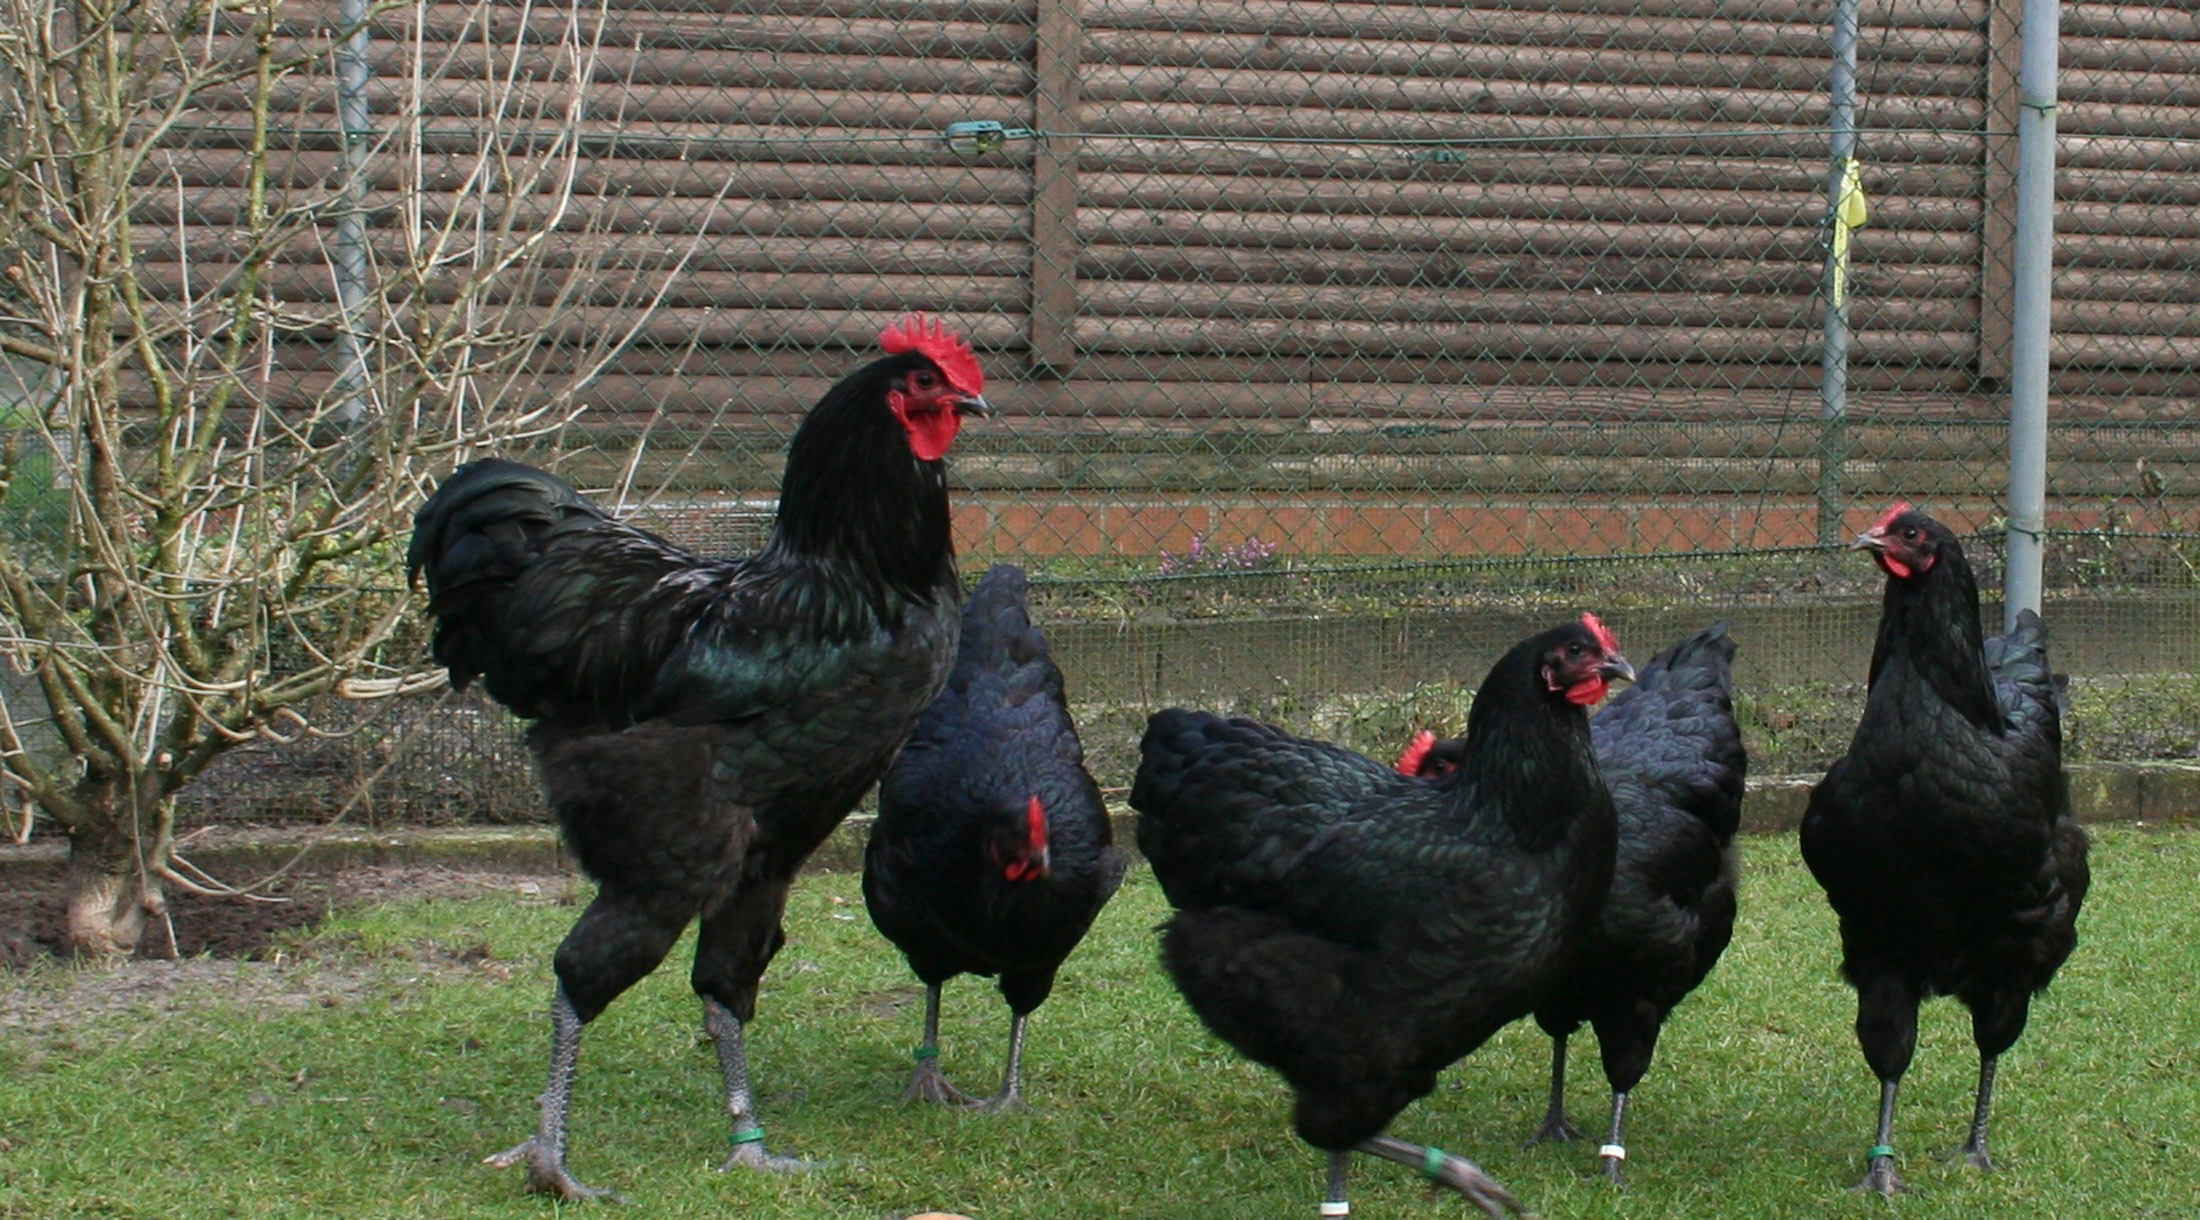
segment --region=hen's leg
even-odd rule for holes
[[[766,966],[785,941],[780,922],[788,891],[786,881],[760,881],[743,886],[714,909],[706,911],[700,924],[692,983],[703,1002],[705,1028],[715,1044],[725,1086],[732,1150],[720,1168],[727,1171],[739,1166],[776,1171],[810,1168],[806,1161],[772,1155],[766,1147],[745,1050],[744,1024],[754,1019],[757,984]]]
[[[927,986],[923,1039],[913,1053],[916,1060],[916,1066],[910,1083],[903,1093],[903,1099],[954,1105],[971,1105],[975,1100],[947,1081],[938,1062],[938,1029],[942,990],[942,984],[931,984]]]
[[[1974,1114],[1968,1137],[1960,1152],[1967,1165],[1983,1171],[1991,1171],[1996,1168],[1989,1153],[1988,1136],[1991,1102],[1998,1057],[1982,1055],[1981,1059]]]
[[[1028,1018],[1049,997],[1055,978],[1055,967],[1002,970],[998,982],[1000,991],[1012,1014],[1009,1051],[1000,1091],[979,1104],[980,1110],[992,1113],[1029,1110],[1021,1094],[1021,1060],[1025,1044]]]
[[[1624,1184],[1624,1165],[1627,1155],[1622,1137],[1624,1119],[1632,1089],[1640,1082],[1652,1060],[1662,1024],[1663,1011],[1649,1002],[1638,1002],[1620,1011],[1602,1015],[1594,1022],[1604,1074],[1613,1096],[1606,1142],[1599,1149],[1600,1166],[1605,1177],[1614,1184]]]
[[[992,1113],[1029,1110],[1029,1106],[1022,1098],[1020,1086],[1020,1062],[1024,1046],[1028,1013],[1014,1013],[1012,1019],[1009,1052],[1000,1091],[976,1105],[979,1110]]]
[[[2017,1041],[2029,1019],[2029,998],[2021,988],[2007,992],[1962,996],[1971,1009],[1974,1041],[1979,1051],[1980,1067],[1973,1120],[1965,1143],[1957,1154],[1967,1165],[1986,1172],[1996,1169],[1988,1150],[1988,1133],[1993,1089],[1999,1056]]]
[[[528,1168],[530,1189],[574,1200],[608,1196],[613,1192],[579,1183],[566,1168],[568,1115],[583,1027],[619,994],[659,965],[686,921],[684,915],[630,901],[617,894],[600,893],[561,944],[554,963],[559,982],[552,1010],[553,1040],[548,1082],[540,1098],[541,1118],[536,1135],[484,1161],[501,1169],[524,1163]]]
[[[1565,1107],[1565,1082],[1569,1035],[1565,1033],[1551,1034],[1552,1046],[1549,1098],[1546,1113],[1539,1127],[1526,1142],[1530,1145],[1545,1141],[1569,1142],[1579,1137],[1580,1132],[1569,1120]]]
[[[1897,1088],[1914,1054],[1919,993],[1915,985],[1903,979],[1882,975],[1860,984],[1856,1031],[1866,1059],[1882,1084],[1876,1139],[1867,1156],[1867,1172],[1853,1190],[1890,1196],[1909,1191],[1896,1174],[1891,1140]]]
[[[1600,1163],[1605,1177],[1615,1185],[1623,1185],[1626,1154],[1623,1139],[1623,1122],[1629,1096],[1627,1092],[1614,1090],[1607,1139],[1599,1151]]]
[[[1333,1150],[1328,1153],[1327,1178],[1325,1193],[1318,1215],[1327,1218],[1348,1216],[1350,1212],[1347,1190],[1349,1166],[1349,1152],[1342,1150]]]
[[[1510,1216],[1527,1214],[1519,1201],[1472,1162],[1436,1148],[1412,1143],[1385,1134],[1357,1143],[1355,1150],[1415,1168],[1433,1183],[1455,1190],[1490,1216],[1500,1219]]]

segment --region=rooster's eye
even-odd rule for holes
[[[914,381],[919,387],[928,389],[933,387],[935,383],[935,375],[928,371],[918,371],[914,377]]]

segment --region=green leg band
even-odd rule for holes
[[[1871,1147],[1867,1154],[1868,1160],[1874,1160],[1883,1157],[1891,1158],[1895,1154],[1892,1145],[1880,1144]]]
[[[765,1130],[760,1126],[756,1126],[733,1133],[729,1138],[729,1142],[736,1146],[749,1143],[760,1142],[765,1138]]]
[[[919,1062],[937,1058],[940,1052],[937,1046],[919,1046],[912,1051],[913,1058]]]
[[[1425,1147],[1421,1171],[1424,1176],[1432,1180],[1440,1179],[1448,1154],[1432,1145]]]

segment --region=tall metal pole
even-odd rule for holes
[[[367,24],[369,0],[340,0],[339,10],[344,32],[336,54],[338,113],[342,144],[342,206],[338,209],[334,275],[340,315],[336,339],[338,348],[337,419],[348,426],[366,418],[367,365],[364,334],[367,308],[368,260],[364,216],[366,154],[372,137],[368,95],[370,72]]]
[[[1846,457],[1847,369],[1850,340],[1848,309],[1848,226],[1843,214],[1853,192],[1857,95],[1857,50],[1860,34],[1859,0],[1836,0],[1832,32],[1833,63],[1830,83],[1831,164],[1828,183],[1828,246],[1826,263],[1821,386],[1822,414],[1817,492],[1819,542],[1829,545],[1841,541],[1841,519],[1844,507],[1843,473]]]
[[[2007,564],[2004,582],[2005,626],[2012,626],[2019,610],[2040,608],[2043,582],[2054,229],[2053,225],[2059,24],[2059,0],[2023,0],[2020,29],[2021,51],[2013,302]]]

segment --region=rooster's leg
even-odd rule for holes
[[[501,1169],[524,1163],[528,1167],[529,1189],[576,1201],[600,1197],[618,1198],[611,1191],[587,1186],[571,1176],[566,1166],[566,1126],[573,1082],[576,1074],[583,1022],[562,984],[556,994],[552,1007],[553,1043],[548,1082],[540,1098],[541,1116],[538,1133],[514,1147],[486,1158],[484,1163]]]
[[[1020,1083],[1020,1062],[1024,1047],[1028,1013],[1013,1014],[1008,1056],[1001,1087],[995,1095],[977,1104],[979,1110],[991,1113],[1028,1110],[1029,1106],[1022,1098]]]
[[[952,1105],[972,1105],[975,1100],[949,1083],[938,1063],[938,1030],[942,991],[942,984],[931,984],[927,986],[925,1020],[922,1042],[913,1053],[917,1063],[912,1078],[902,1095],[904,1099]]]
[[[779,1171],[808,1169],[811,1165],[798,1159],[771,1155],[764,1146],[762,1128],[748,1076],[742,1022],[727,1008],[712,998],[704,998],[705,1028],[715,1043],[725,1084],[728,1113],[731,1121],[733,1150],[719,1168],[725,1172],[740,1167]]]
[[[1624,1163],[1626,1155],[1623,1139],[1623,1123],[1629,1095],[1626,1091],[1614,1090],[1606,1143],[1598,1150],[1604,1176],[1615,1185],[1624,1185]]]
[[[1569,1120],[1565,1107],[1565,1081],[1569,1034],[1553,1034],[1552,1039],[1552,1051],[1549,1098],[1546,1113],[1539,1128],[1526,1142],[1530,1145],[1546,1141],[1567,1142],[1577,1139],[1580,1133]]]
[[[1967,1140],[1960,1153],[1967,1165],[1984,1171],[1995,1170],[1988,1148],[1988,1131],[1992,1096],[1998,1056],[1981,1055],[1980,1068],[1974,1115]]]
[[[1506,1217],[1527,1214],[1518,1200],[1477,1166],[1463,1158],[1435,1148],[1412,1143],[1386,1135],[1380,1135],[1358,1143],[1355,1150],[1415,1168],[1433,1183],[1455,1190],[1490,1216],[1502,1220]]]
[[[1870,1192],[1890,1197],[1910,1190],[1896,1174],[1891,1143],[1898,1079],[1883,1079],[1876,1142],[1868,1156],[1867,1174],[1852,1190],[1859,1193]]]

